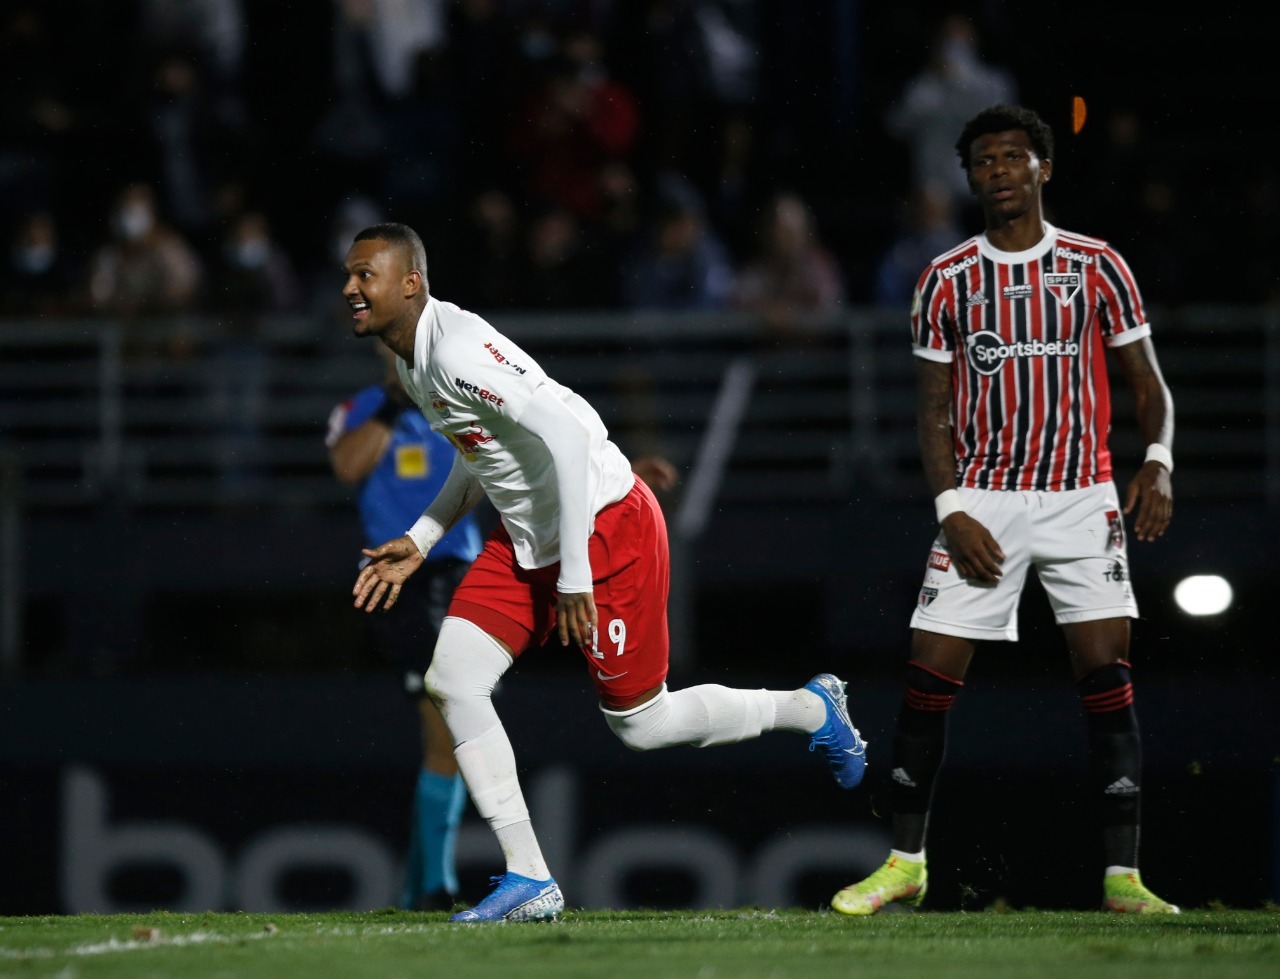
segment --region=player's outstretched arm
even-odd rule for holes
[[[362,553],[370,559],[368,564],[362,569],[353,588],[355,608],[370,612],[375,611],[381,603],[384,610],[388,610],[395,605],[404,582],[420,567],[425,559],[410,536],[406,535],[392,540],[372,549],[363,549]]]

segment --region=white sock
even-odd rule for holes
[[[776,713],[775,729],[790,730],[811,734],[817,731],[826,721],[826,705],[822,698],[810,690],[802,689],[772,692]]]
[[[507,870],[538,880],[551,877],[533,830],[519,781],[513,748],[491,701],[494,686],[512,663],[512,658],[494,639],[466,620],[448,617],[444,620],[425,683],[446,722],[455,743],[455,757],[475,808],[494,832],[506,858]]]
[[[1104,876],[1125,875],[1131,874],[1136,876],[1140,873],[1137,868],[1118,866],[1107,866],[1104,872]]]
[[[639,751],[689,744],[704,747],[738,742],[757,737],[764,731],[774,729],[775,711],[772,695],[766,690],[745,690],[705,684],[674,692],[663,689],[657,697],[639,707],[619,712],[602,709],[612,730],[627,746]]]
[[[891,856],[896,857],[907,862],[920,863],[925,862],[925,850],[920,850],[919,852],[911,853],[895,849],[890,849]]]
[[[507,870],[534,880],[542,881],[550,878],[551,874],[544,860],[530,821],[526,819],[495,831],[496,838],[503,851]]]

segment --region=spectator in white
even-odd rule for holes
[[[979,34],[973,21],[966,15],[954,13],[944,16],[935,33],[927,63],[906,84],[899,98],[891,104],[884,119],[887,132],[908,145],[911,182],[917,187],[941,178],[955,205],[962,210],[971,206],[971,197],[964,170],[955,165],[955,135],[973,115],[991,105],[1017,103],[1017,83],[1009,70],[983,61],[979,52]]]

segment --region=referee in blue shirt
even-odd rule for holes
[[[405,692],[416,702],[421,716],[423,760],[416,787],[402,908],[420,910],[448,910],[459,896],[454,852],[457,832],[467,794],[453,754],[452,741],[442,717],[424,690],[423,678],[453,591],[482,546],[482,532],[472,511],[433,548],[426,564],[408,581],[395,607],[366,619],[379,652],[402,674]],[[383,383],[363,388],[331,411],[326,438],[332,469],[340,481],[355,488],[366,547],[373,547],[403,534],[437,493],[452,465],[455,448],[444,437],[432,431],[424,417],[401,388],[390,353],[381,344],[376,347],[387,365]]]

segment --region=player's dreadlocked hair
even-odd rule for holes
[[[968,171],[970,150],[974,140],[984,135],[1012,130],[1021,130],[1026,132],[1037,155],[1042,160],[1053,160],[1054,138],[1052,129],[1035,111],[1022,107],[1003,105],[996,105],[982,111],[967,123],[955,145],[962,169]]]
[[[364,229],[355,235],[353,241],[380,240],[402,247],[408,251],[412,268],[420,272],[424,281],[427,281],[427,261],[425,247],[418,233],[408,226],[400,223],[381,223]]]

